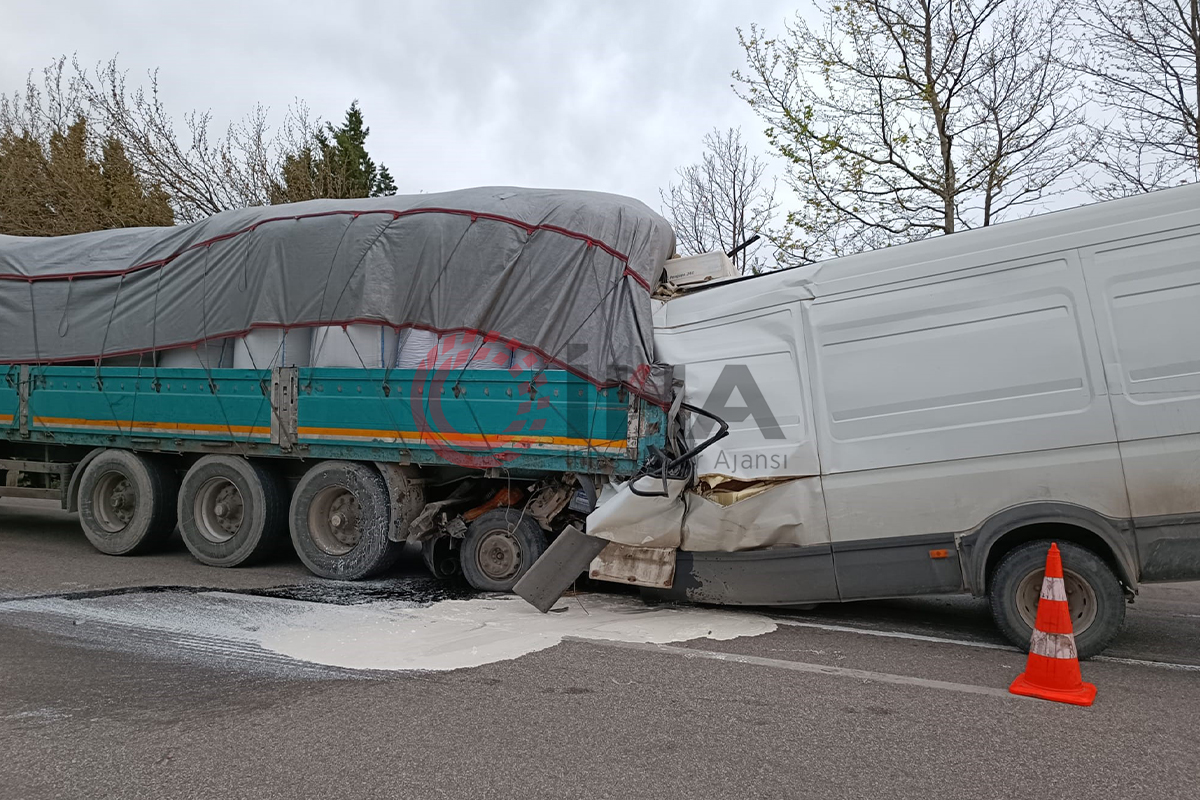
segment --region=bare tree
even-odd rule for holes
[[[1133,194],[1200,179],[1200,0],[1076,0],[1073,5],[1075,21],[1084,44],[1074,65],[1091,80],[1090,94],[1104,113],[1104,119],[1093,127],[1097,144],[1094,161],[1102,171],[1089,187],[1095,196],[1105,198]]]
[[[682,249],[692,255],[717,250],[728,252],[757,234],[766,235],[777,209],[775,180],[767,180],[765,163],[749,152],[738,129],[731,128],[725,131],[715,129],[704,137],[705,150],[700,162],[677,169],[678,183],[672,182],[666,191],[660,191],[665,213],[670,218]],[[734,253],[734,264],[740,274],[759,273],[773,265],[761,255],[762,241]]]
[[[107,228],[171,224],[174,218],[164,187],[141,177],[130,162],[120,140],[96,133],[87,117],[87,109],[64,71],[65,59],[58,60],[43,71],[41,87],[30,76],[25,93],[0,97],[0,233],[23,235],[60,235]]]
[[[267,109],[259,104],[243,118],[218,131],[209,112],[190,112],[179,122],[168,113],[161,98],[156,72],[149,72],[147,86],[130,86],[115,59],[90,70],[64,57],[55,60],[36,81],[32,72],[23,91],[0,97],[0,130],[24,131],[37,142],[47,142],[54,131],[63,132],[81,118],[97,141],[116,142],[140,180],[167,193],[176,222],[191,222],[226,209],[269,204],[317,196],[338,196],[329,190],[292,197],[288,160],[321,147],[330,127],[311,117],[308,109],[300,100],[288,109],[279,128],[272,128]],[[323,187],[337,185],[322,174],[335,161],[317,160],[315,176]]]
[[[790,240],[782,243],[797,261],[864,250],[990,224],[1064,190],[1063,179],[1078,164],[1083,100],[1072,91],[1072,71],[1063,62],[1070,46],[1060,37],[1066,13],[1051,0],[841,0],[819,8],[824,20],[816,30],[799,17],[776,39],[756,26],[738,33],[748,61],[746,70],[735,72],[736,88],[768,124],[767,136],[791,167],[787,180],[801,202],[788,216]]]
[[[319,128],[319,122],[309,120],[307,108],[300,102],[288,110],[279,137],[270,127],[267,109],[259,104],[242,120],[229,124],[223,135],[213,131],[210,112],[189,112],[184,118],[185,136],[178,135],[175,122],[160,99],[157,72],[148,73],[148,89],[127,87],[126,76],[114,59],[90,72],[75,63],[74,80],[82,99],[98,122],[124,145],[139,172],[168,189],[179,221],[190,222],[226,209],[269,204],[276,193],[281,166],[286,155],[312,140]]]

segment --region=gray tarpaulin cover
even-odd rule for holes
[[[193,224],[168,228],[125,229],[51,238],[0,236],[0,363],[61,363],[182,346],[260,328],[367,323],[448,331],[480,331],[532,350],[600,385],[623,384],[642,396],[664,402],[669,394],[669,368],[655,364],[649,296],[675,246],[669,223],[637,200],[602,193],[506,188],[479,188],[434,194],[349,200],[327,200],[227,211]]]

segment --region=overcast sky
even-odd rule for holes
[[[316,2],[86,0],[7,3],[0,61],[0,92],[21,88],[30,69],[41,69],[58,55],[75,53],[87,65],[118,55],[131,83],[141,82],[147,69],[159,68],[160,93],[173,115],[206,108],[222,123],[242,116],[261,100],[278,122],[294,98],[301,98],[322,118],[338,121],[352,99],[359,99],[372,133],[368,142],[373,157],[389,166],[401,193],[497,184],[595,189],[634,196],[659,208],[658,190],[671,179],[675,168],[698,159],[703,135],[714,127],[741,126],[752,147],[766,149],[758,119],[732,91],[730,72],[744,63],[735,28],[756,22],[775,32],[806,0],[763,0],[741,3],[713,0],[555,0]]]

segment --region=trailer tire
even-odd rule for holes
[[[509,592],[547,548],[547,538],[538,523],[519,509],[501,508],[486,512],[470,523],[459,552],[463,575],[471,586],[482,591]]]
[[[404,544],[389,540],[390,516],[390,498],[384,479],[373,466],[349,461],[324,461],[313,466],[301,479],[294,492],[289,513],[291,536],[296,552],[307,568],[320,577],[341,580],[357,580],[374,576],[390,568],[399,557]]]
[[[128,451],[112,449],[101,452],[88,462],[79,483],[78,511],[81,526],[90,543],[100,552],[111,555],[131,555],[144,552],[162,544],[169,538],[175,525],[176,501],[178,481],[173,470],[163,463]]]
[[[1078,654],[1082,660],[1101,653],[1119,633],[1125,619],[1125,598],[1120,582],[1108,564],[1090,549],[1068,542],[1058,541],[1063,562],[1064,576]],[[1027,650],[1030,643],[1050,540],[1038,540],[1019,546],[1004,556],[990,579],[988,593],[993,617],[999,629],[1016,646]]]
[[[198,561],[210,566],[229,567],[260,561],[277,549],[287,527],[286,495],[279,478],[263,466],[237,456],[212,455],[201,458],[189,469],[182,482],[178,503],[179,528],[186,547]]]

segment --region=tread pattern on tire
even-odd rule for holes
[[[303,477],[293,493],[288,516],[291,539],[297,554],[309,570],[320,577],[339,580],[359,580],[377,576],[395,564],[403,549],[403,542],[392,542],[388,537],[390,526],[390,498],[385,481],[373,464],[358,462],[329,460],[314,465]],[[373,519],[375,523],[361,531],[359,542],[348,554],[337,556],[321,551],[307,531],[307,506],[322,488],[332,485],[335,480],[353,491],[360,505],[360,518]]]
[[[1097,617],[1087,631],[1074,635],[1080,659],[1089,658],[1102,652],[1120,632],[1125,616],[1125,596],[1119,580],[1108,564],[1091,550],[1071,542],[1058,541],[1065,568],[1088,580],[1097,596]],[[1031,541],[1015,548],[1003,557],[992,573],[988,594],[990,608],[997,627],[1016,646],[1028,649],[1032,632],[1021,617],[1014,600],[1016,587],[1029,571],[1043,569],[1051,539]],[[1006,592],[1006,587],[1012,587],[1011,597]]]
[[[210,566],[229,567],[259,563],[280,550],[287,524],[286,492],[280,479],[262,464],[238,456],[210,455],[198,460],[185,476],[179,493],[178,506],[179,525],[185,545],[196,559]],[[222,475],[235,477],[245,482],[249,493],[238,486],[244,504],[258,502],[255,490],[262,495],[260,512],[254,516],[261,521],[261,530],[239,530],[230,542],[218,544],[205,539],[194,522],[194,493],[208,478]],[[211,474],[199,478],[204,471]]]
[[[112,555],[134,555],[147,552],[161,545],[170,537],[176,523],[176,496],[179,486],[175,473],[165,462],[124,450],[110,449],[99,454],[89,462],[80,481],[79,494],[79,508],[80,522],[85,534],[94,547],[101,552]],[[150,497],[149,516],[138,519],[136,527],[113,534],[99,530],[92,511],[92,496],[95,485],[101,474],[116,470],[138,484],[139,496]]]
[[[473,587],[482,591],[509,591],[542,554],[548,545],[545,534],[537,522],[517,508],[497,508],[484,513],[470,523],[467,533],[460,547],[460,564],[463,575]],[[486,576],[478,566],[476,560],[481,537],[500,525],[506,525],[520,537],[523,553],[532,557],[522,559],[522,566],[512,578],[500,583]]]

